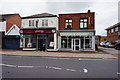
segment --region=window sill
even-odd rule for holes
[[[87,28],[79,28],[82,29],[89,29]]]

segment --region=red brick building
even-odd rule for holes
[[[107,29],[107,40],[110,42],[115,42],[115,41],[120,39],[120,22],[116,24],[107,28],[106,31]]]
[[[101,42],[107,42],[107,36],[103,36],[97,35],[95,37],[95,42],[99,47],[100,43]]]
[[[79,13],[63,14],[59,14],[59,21],[58,36],[58,49],[62,51],[95,51],[95,14],[94,12],[90,12],[90,11],[89,9],[87,13]]]
[[[2,45],[2,49],[3,48],[8,49],[16,49],[17,47],[17,50],[20,46],[20,36],[19,31],[21,28],[21,18],[19,14],[0,14],[0,32],[2,35],[2,44],[1,43],[0,46]]]
[[[107,36],[101,36],[100,42],[107,42]]]

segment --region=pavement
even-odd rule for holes
[[[9,50],[11,51],[7,50],[2,50],[4,51],[0,52],[1,55],[5,55],[20,56],[27,56],[42,57],[53,57],[68,58],[83,58],[98,59],[117,59],[118,57],[114,55],[110,54],[103,52],[105,53],[101,52],[48,52],[34,51],[28,51],[14,50]]]
[[[101,47],[97,47],[100,49],[110,54],[120,54],[120,50],[117,50],[113,48],[109,48]]]

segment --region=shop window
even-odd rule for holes
[[[48,20],[42,20],[42,26],[48,26]]]
[[[66,19],[65,22],[65,28],[71,29],[72,27],[72,19]]]
[[[46,48],[50,49],[54,49],[54,44],[52,46],[51,43],[54,43],[54,39],[54,35],[50,34],[51,35],[48,35],[47,41],[48,45],[47,43],[48,47]]]
[[[80,19],[80,28],[87,28],[87,19]]]
[[[26,35],[25,38],[25,43],[24,43],[26,48],[36,48],[36,36],[34,35]]]
[[[81,38],[81,48],[84,48],[84,38]]]
[[[115,27],[115,32],[118,32],[118,27]]]
[[[87,48],[91,49],[92,47],[92,39],[85,39],[85,48]]]
[[[71,40],[72,41],[70,37],[63,37],[62,35],[61,40],[61,48],[71,48],[71,42],[72,44]]]
[[[68,40],[68,48],[71,48],[71,42],[72,44],[70,37]]]
[[[67,48],[67,38],[62,38],[61,41],[61,48]]]

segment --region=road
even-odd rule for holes
[[[109,48],[101,47],[97,47],[100,49],[108,53],[113,54],[120,54],[120,50],[117,50],[113,48]]]
[[[59,58],[41,57],[33,57],[11,56],[2,56],[2,64],[0,64],[1,67],[2,65],[2,77],[5,78],[117,78],[119,73],[117,75],[118,69],[118,61],[116,60],[104,60],[100,59],[96,60],[95,59],[91,60],[90,59],[72,58]]]

